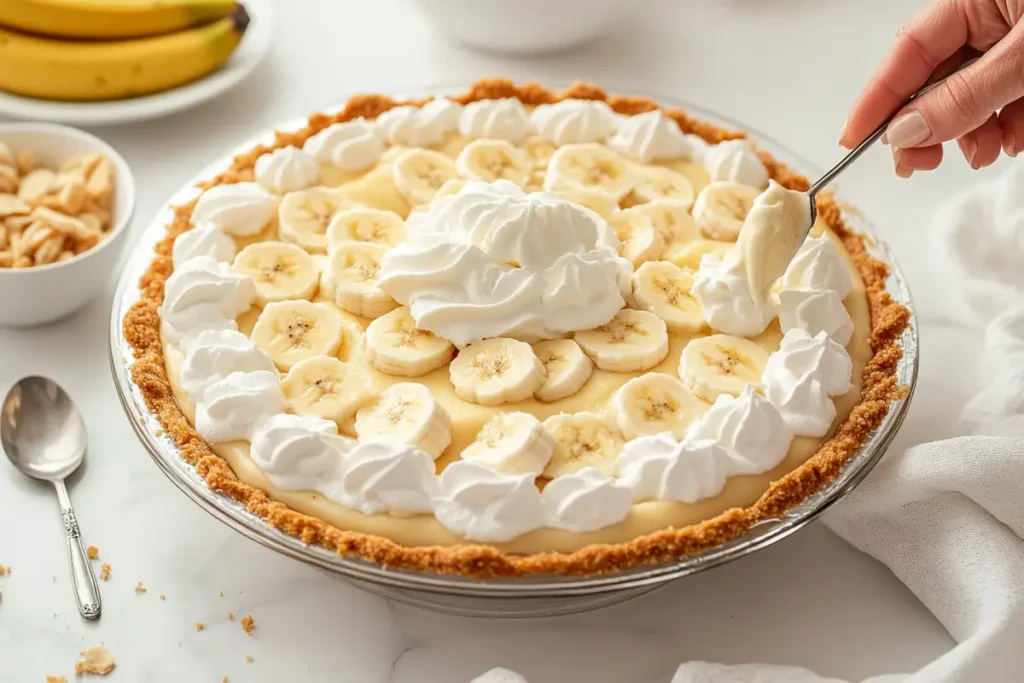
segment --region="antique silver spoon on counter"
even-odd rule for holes
[[[87,446],[86,428],[80,414],[70,397],[58,384],[46,378],[33,376],[21,379],[8,393],[0,409],[0,443],[15,468],[31,478],[51,482],[55,487],[60,504],[66,536],[75,596],[80,614],[88,620],[99,619],[101,612],[101,602],[98,584],[80,535],[77,520],[64,482],[83,462]]]

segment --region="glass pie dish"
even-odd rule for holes
[[[917,371],[918,344],[913,309],[906,284],[889,251],[859,216],[847,211],[843,215],[853,230],[866,236],[870,255],[890,266],[886,288],[892,300],[909,310],[909,323],[898,342],[902,352],[896,372],[896,382],[905,389],[891,402],[886,418],[847,461],[835,480],[776,518],[763,519],[733,540],[670,563],[647,565],[616,573],[587,576],[529,576],[512,579],[475,579],[388,568],[353,557],[343,556],[270,527],[265,520],[247,511],[244,505],[211,489],[203,478],[182,458],[178,445],[162,431],[158,418],[148,410],[142,391],[131,378],[132,349],[123,331],[122,320],[140,296],[139,280],[153,259],[154,245],[164,237],[165,226],[172,221],[173,206],[189,203],[199,192],[194,183],[211,178],[229,165],[234,155],[274,140],[272,130],[240,147],[235,153],[212,164],[171,198],[145,229],[125,269],[115,295],[111,319],[111,365],[121,401],[139,437],[160,468],[187,495],[218,519],[263,545],[354,582],[364,588],[404,602],[455,613],[494,616],[532,616],[562,614],[605,606],[650,591],[666,582],[741,557],[782,538],[802,527],[858,484],[884,452],[904,418],[913,390]],[[790,151],[741,124],[701,108],[667,98],[654,97],[661,104],[680,107],[712,124],[747,130],[763,149],[791,168],[813,176],[815,169]],[[278,130],[299,129],[305,121],[283,123]],[[449,89],[435,89],[431,92],[446,93]]]

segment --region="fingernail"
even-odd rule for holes
[[[913,147],[927,140],[931,134],[930,128],[923,115],[916,111],[912,111],[897,117],[887,128],[888,143],[893,146],[902,148]]]
[[[887,145],[889,144],[888,137],[888,132],[884,132],[881,138],[881,141],[883,145]]]
[[[911,177],[913,173],[913,169],[908,169],[902,166],[896,166],[896,174],[901,178],[907,179]]]
[[[1015,157],[1017,155],[1017,151],[1015,145],[1015,137],[1013,134],[1009,134],[1004,138],[1003,145],[1003,149],[1006,154],[1011,157]]]
[[[977,142],[972,138],[962,138],[958,143],[967,161],[972,168],[976,168],[974,164],[974,158],[977,152],[978,146]]]
[[[841,146],[845,146],[846,139],[849,123],[848,118],[844,123],[841,130],[839,138],[839,143]]]

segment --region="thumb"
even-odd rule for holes
[[[895,148],[924,147],[938,144],[958,138],[981,126],[1000,108],[1024,96],[1024,24],[1020,24],[975,63],[954,74],[903,109],[888,126],[886,134],[889,144]]]

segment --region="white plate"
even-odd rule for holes
[[[242,82],[268,53],[273,35],[272,0],[244,0],[244,4],[251,18],[251,22],[237,50],[223,66],[200,80],[163,92],[134,98],[99,102],[61,102],[22,97],[0,91],[0,114],[15,118],[47,121],[84,126],[123,123],[161,117],[193,107],[227,91]]]

